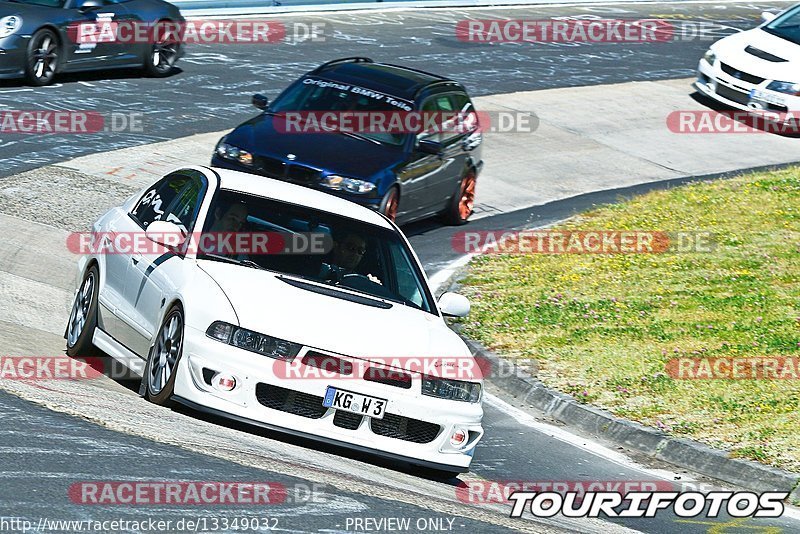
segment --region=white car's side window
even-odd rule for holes
[[[423,303],[422,293],[416,276],[414,276],[410,261],[404,250],[397,246],[391,246],[390,248],[397,278],[398,289],[398,294],[405,299],[419,306]]]
[[[200,177],[181,174],[166,177],[144,193],[131,212],[131,214],[143,228],[147,228],[154,221],[163,220],[175,223],[185,231],[189,231],[193,224],[196,217],[203,189],[203,181]]]

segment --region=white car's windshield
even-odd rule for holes
[[[800,45],[800,5],[781,15],[762,28],[767,32]]]
[[[201,247],[198,258],[239,263],[251,267],[257,267],[363,293],[375,297],[400,303],[433,313],[432,297],[408,248],[398,234],[391,230],[310,208],[224,190],[215,197],[202,233],[211,238],[205,242],[220,244],[220,250],[215,250],[206,246]],[[229,244],[242,243],[238,249],[222,245],[224,236],[241,236],[239,241],[233,238],[223,242]],[[278,247],[271,245],[259,246],[264,243],[280,243]]]

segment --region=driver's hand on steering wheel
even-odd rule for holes
[[[344,269],[332,264],[324,263],[323,262],[320,274],[320,278],[324,280],[329,281],[336,283],[340,283],[345,273]]]

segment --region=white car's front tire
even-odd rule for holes
[[[182,307],[176,305],[172,307],[165,317],[156,337],[150,352],[142,380],[145,381],[146,398],[157,405],[168,406],[172,404],[170,400],[173,394],[178,365],[183,351],[184,323]]]
[[[97,312],[99,288],[99,270],[95,264],[85,274],[80,287],[75,296],[65,335],[67,342],[66,353],[72,357],[82,357],[95,355],[98,351],[93,345],[92,341],[97,323]]]

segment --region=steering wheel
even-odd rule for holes
[[[374,281],[365,275],[356,273],[352,273],[348,274],[345,274],[337,285],[361,291],[380,297],[391,299],[397,298],[386,287],[379,283]]]

